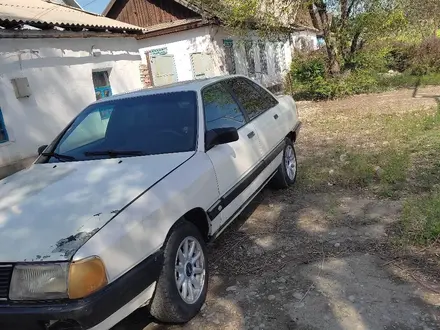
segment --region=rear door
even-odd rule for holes
[[[262,158],[262,151],[259,139],[253,123],[249,123],[245,115],[233,97],[225,86],[221,82],[207,86],[201,92],[204,110],[205,129],[206,131],[217,128],[234,127],[237,129],[239,137],[238,141],[216,146],[206,152],[209,157],[215,170],[219,191],[221,198],[208,212],[211,219],[216,219],[212,224],[212,231],[214,232],[237,211],[237,210],[249,197],[251,193],[244,192],[251,182],[252,172],[259,163]],[[220,220],[216,218],[220,215]]]
[[[272,95],[268,93],[261,87],[249,79],[242,77],[238,77],[227,80],[227,84],[245,111],[250,121],[255,128],[259,136],[264,157],[265,156],[275,149],[282,139],[283,136],[279,129],[279,126],[281,119],[278,106],[278,102]]]

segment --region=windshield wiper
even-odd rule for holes
[[[43,156],[52,157],[53,157],[61,161],[66,161],[64,160],[71,161],[77,160],[74,157],[66,155],[60,154],[54,152],[50,152],[48,153],[42,153]]]
[[[121,150],[105,150],[101,151],[97,151],[85,152],[85,156],[108,156],[112,158],[115,158],[119,156],[138,156],[142,155],[142,151],[128,150],[129,151]]]

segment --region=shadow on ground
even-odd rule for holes
[[[388,329],[437,329],[440,325],[439,296],[407,277],[401,269],[390,262],[394,257],[388,242],[387,228],[395,222],[401,207],[400,202],[377,200],[367,196],[355,196],[345,191],[315,194],[303,194],[300,190],[276,191],[265,189],[237,220],[209,249],[211,277],[207,302],[201,314],[185,326],[169,326],[154,323],[145,309],[139,311],[114,328],[114,330],[167,329]],[[438,263],[434,271],[440,272]]]

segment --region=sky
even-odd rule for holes
[[[111,0],[76,0],[84,10],[92,12],[99,14],[101,14],[109,2]]]

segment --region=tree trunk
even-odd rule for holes
[[[323,35],[327,52],[328,62],[328,68],[331,75],[334,76],[339,75],[341,70],[340,65],[337,54],[337,46],[335,41],[331,34],[331,23],[328,19],[327,6],[323,0],[315,0],[314,3],[318,12],[318,16],[314,8],[309,6],[309,12],[312,17],[312,20],[314,23],[319,21],[320,30],[322,30]]]
[[[326,48],[328,57],[329,69],[331,76],[335,76],[339,75],[341,70],[339,61],[337,57],[336,46],[332,41],[328,42],[326,39]]]

